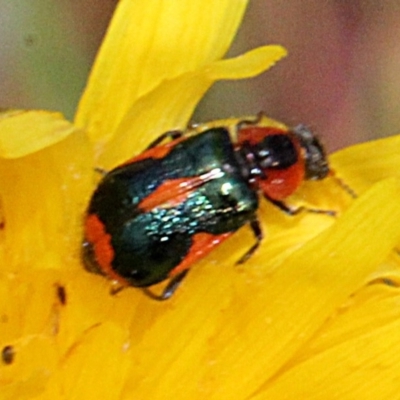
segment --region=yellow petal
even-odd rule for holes
[[[102,141],[111,136],[127,111],[137,99],[152,90],[164,80],[174,78],[181,74],[195,70],[222,57],[227,50],[242,18],[247,2],[246,0],[215,0],[205,5],[204,1],[199,0],[168,2],[161,0],[124,0],[120,1],[94,66],[86,89],[80,103],[76,117],[76,123],[86,128],[93,139]]]
[[[209,74],[213,80],[249,78],[257,75],[273,66],[278,61],[287,55],[286,51],[282,46],[276,45],[270,45],[257,48],[235,58],[222,60],[212,63],[209,68]]]
[[[91,187],[90,182],[93,175],[93,158],[86,135],[58,116],[47,118],[48,113],[20,113],[2,121],[7,125],[6,132],[12,137],[19,136],[22,126],[24,130],[21,135],[26,138],[37,138],[22,146],[25,150],[19,152],[15,147],[20,141],[9,139],[6,153],[7,157],[15,157],[18,153],[19,159],[0,159],[0,182],[1,204],[4,217],[4,249],[4,256],[2,272],[18,271],[22,268],[35,268],[60,267],[63,260],[69,259],[72,249],[76,249],[76,239],[81,233],[81,215],[77,213],[82,211]],[[52,136],[53,131],[57,132],[60,126],[64,127],[62,133]],[[42,151],[32,151],[41,147]]]
[[[225,79],[241,79],[253,76],[271,67],[278,60],[286,55],[286,50],[279,46],[264,46],[235,58],[214,62],[195,72],[189,72],[171,80],[165,81],[145,96],[141,97],[129,110],[116,131],[116,135],[106,147],[101,146],[96,153],[104,153],[99,162],[102,167],[108,168],[128,159],[142,150],[153,139],[167,130],[184,128],[191,114],[203,95],[216,80]]]
[[[400,360],[395,355],[400,348],[399,334],[400,330],[400,316],[399,307],[400,295],[399,290],[382,285],[375,285],[364,288],[355,298],[350,300],[345,308],[318,332],[318,334],[284,370],[260,394],[251,398],[252,400],[275,399],[329,399],[333,398],[348,399],[394,399],[398,394],[398,379],[400,372]]]
[[[399,288],[390,286],[383,283],[377,283],[364,286],[344,303],[321,328],[313,338],[301,350],[290,362],[289,367],[292,367],[323,352],[350,340],[354,340],[359,336],[373,331],[391,323],[400,318],[400,308],[397,306],[400,300],[400,292]],[[289,369],[287,365],[284,369]]]
[[[18,158],[38,151],[61,141],[74,132],[75,128],[67,121],[63,117],[60,113],[41,111],[11,110],[0,114],[0,157],[7,158]]]
[[[371,282],[381,281],[385,281],[395,286],[400,286],[400,266],[399,247],[399,243],[391,254],[389,258],[382,264],[379,267],[370,277],[369,280]]]
[[[122,390],[123,384],[126,379],[127,366],[131,363],[134,356],[129,350],[129,343],[126,342],[126,332],[114,324],[109,322],[103,322],[105,323],[96,325],[86,331],[71,347],[64,357],[60,366],[60,379],[59,384],[64,385],[68,390],[68,399],[84,399],[88,400],[93,399],[118,399]],[[96,358],[97,368],[93,364],[93,357],[94,353]]]
[[[355,190],[361,192],[376,182],[391,176],[400,177],[400,134],[387,138],[368,142],[346,148],[333,154],[330,158],[333,169],[337,171],[338,175],[343,179],[345,183]]]
[[[3,270],[0,276],[0,313],[2,320],[0,327],[0,349],[11,346],[14,353],[14,359],[8,365],[0,361],[0,375],[1,399],[29,399],[44,392],[47,388],[50,380],[57,366],[59,356],[57,346],[56,337],[57,327],[60,322],[59,317],[59,301],[57,297],[57,289],[55,285],[57,278],[55,271],[33,270],[22,269],[15,274],[5,274]]]
[[[54,341],[50,338],[43,335],[36,335],[27,338],[16,345],[15,348],[16,353],[15,360],[11,365],[4,365],[0,366],[0,376],[1,396],[2,400],[26,400],[39,397],[46,390],[51,373],[54,369],[57,361],[57,350]]]
[[[131,375],[138,377],[127,384],[126,391],[133,395],[155,399],[162,399],[171,387],[183,389],[175,392],[175,399],[199,398],[218,399],[231,399],[246,398],[271,377],[305,344],[339,305],[353,292],[362,285],[365,279],[388,254],[400,236],[400,227],[396,222],[400,216],[400,206],[397,199],[400,194],[400,187],[396,181],[388,180],[377,185],[354,202],[353,206],[331,227],[288,257],[279,265],[271,266],[266,255],[269,249],[267,240],[257,256],[252,257],[242,268],[232,268],[232,262],[244,248],[236,249],[238,242],[233,245],[227,244],[224,252],[229,255],[226,260],[204,263],[193,271],[176,297],[167,304],[146,307],[147,313],[146,324],[143,328],[147,335],[140,334],[137,326],[133,332],[132,343],[136,343],[137,363],[131,366]],[[153,372],[150,377],[145,371]],[[383,201],[386,208],[380,207]]]

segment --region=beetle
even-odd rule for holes
[[[255,242],[237,262],[244,263],[255,251],[264,237],[257,215],[260,194],[283,211],[293,215],[297,211],[284,204],[284,199],[294,192],[304,180],[321,180],[329,174],[329,167],[324,149],[319,140],[308,128],[301,126],[291,129],[277,127],[263,124],[261,115],[255,118],[239,120],[233,130],[225,125],[208,126],[182,131],[169,131],[158,137],[145,151],[105,174],[91,197],[85,216],[83,250],[84,262],[89,271],[102,274],[124,286],[142,287],[150,297],[163,301],[172,296],[192,265],[229,237],[244,225],[249,225],[255,237]],[[169,280],[161,294],[153,294],[148,287],[165,280]]]

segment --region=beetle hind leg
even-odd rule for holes
[[[255,217],[254,219],[250,221],[250,228],[251,228],[256,239],[256,241],[249,249],[236,263],[237,264],[241,264],[247,261],[255,252],[258,248],[263,238],[263,234],[259,220]]]
[[[171,278],[168,282],[166,286],[161,293],[162,294],[156,294],[148,288],[142,288],[142,289],[147,296],[155,300],[162,301],[166,300],[172,297],[172,296],[178,288],[181,283],[186,276],[188,272],[188,269],[186,269]]]

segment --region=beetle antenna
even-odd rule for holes
[[[350,187],[343,179],[338,176],[334,170],[330,169],[330,171],[329,176],[333,178],[340,187],[349,194],[349,196],[355,199],[359,196],[358,195],[353,188]]]

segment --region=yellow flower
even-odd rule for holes
[[[239,79],[260,73],[286,54],[280,46],[262,47],[232,60],[220,60],[236,32],[247,2],[240,0],[221,0],[205,8],[204,1],[170,2],[159,0],[121,0],[81,101],[74,125],[64,120],[60,114],[41,111],[11,111],[0,114],[0,191],[1,195],[0,278],[0,399],[211,399],[348,398],[396,398],[397,392],[399,332],[398,257],[392,250],[400,240],[400,186],[396,179],[399,164],[399,137],[349,149],[334,155],[331,160],[337,175],[360,195],[354,202],[335,178],[306,184],[290,201],[340,212],[337,219],[321,214],[302,213],[289,218],[264,201],[259,210],[266,237],[262,247],[249,261],[239,267],[233,265],[254,239],[245,227],[192,269],[182,288],[171,300],[161,303],[150,300],[139,289],[129,288],[113,296],[109,293],[110,281],[84,271],[80,257],[83,217],[88,200],[98,178],[93,167],[110,168],[137,153],[164,130],[184,127],[203,93],[218,79]]]

